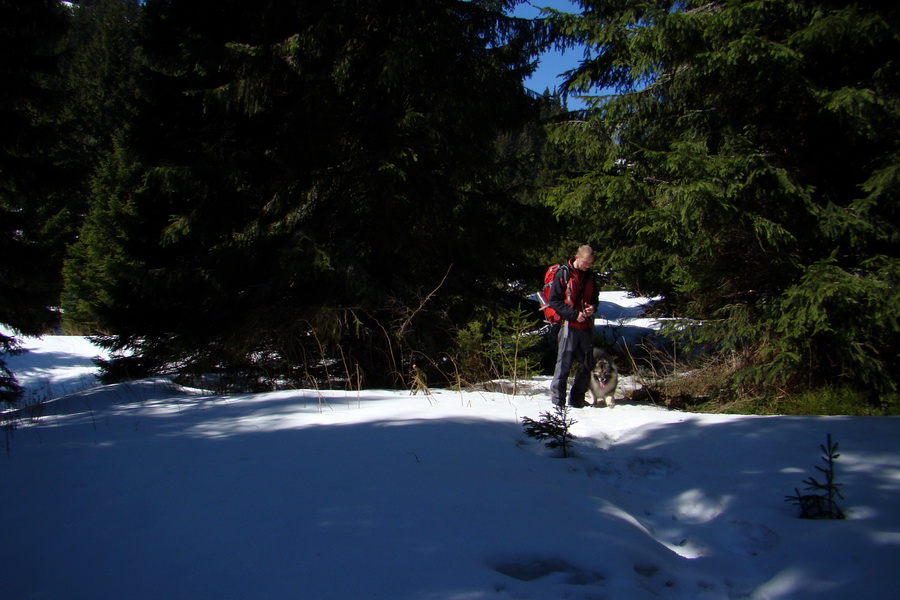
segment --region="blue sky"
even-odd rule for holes
[[[543,93],[545,89],[555,90],[562,82],[562,73],[577,66],[583,55],[580,50],[571,49],[567,51],[552,50],[543,55],[535,72],[531,77],[525,80],[525,86],[537,93]],[[531,0],[518,6],[513,14],[525,18],[536,18],[540,16],[540,7],[550,7],[562,11],[576,13],[582,12],[580,6],[568,0]],[[569,108],[581,108],[585,105],[576,98],[570,97],[568,101]]]

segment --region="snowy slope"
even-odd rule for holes
[[[900,452],[897,447],[900,421],[892,418],[762,417],[684,414],[641,404],[575,411],[576,456],[565,460],[524,435],[520,421],[551,409],[544,379],[526,396],[435,390],[431,396],[381,390],[327,392],[293,391],[223,397],[206,396],[157,379],[97,388],[90,358],[99,351],[81,338],[27,339],[31,352],[9,360],[24,384],[44,395],[60,391],[43,416],[4,433],[0,477],[4,509],[0,515],[0,599],[111,599],[536,599],[894,599],[900,578]],[[827,432],[841,445],[837,479],[844,484],[846,521],[802,521],[784,497],[815,471]]]

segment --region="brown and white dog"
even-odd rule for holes
[[[611,408],[615,405],[614,396],[618,381],[618,371],[614,358],[599,348],[594,348],[593,353],[593,366],[589,386],[590,391],[593,398],[593,407],[599,407],[602,400],[606,406]]]

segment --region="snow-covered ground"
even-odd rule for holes
[[[90,357],[100,352],[83,338],[47,337],[25,340],[30,352],[8,360],[34,397],[56,397],[41,416],[0,434],[0,549],[0,598],[6,600],[311,599],[686,599],[894,599],[900,582],[900,421],[894,418],[766,417],[685,414],[643,404],[574,410],[575,456],[565,460],[524,434],[520,419],[551,410],[546,380],[537,380],[530,395],[434,390],[429,396],[401,391],[290,391],[222,397],[179,388],[163,380],[144,380],[125,385],[97,386]],[[836,479],[844,485],[844,521],[803,521],[784,499],[822,464],[819,447],[829,432],[840,445]]]

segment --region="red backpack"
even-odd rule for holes
[[[536,294],[540,305],[538,309],[543,312],[546,322],[553,324],[560,322],[562,318],[549,304],[549,297],[551,285],[558,271],[562,268],[564,282],[568,288],[569,268],[567,264],[554,264],[549,267],[545,273],[543,288]],[[567,297],[569,293],[567,289]]]

